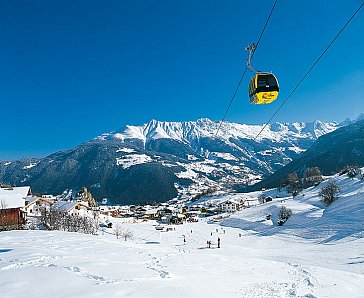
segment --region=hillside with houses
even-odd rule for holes
[[[110,222],[109,218],[128,218],[134,220],[157,220],[164,224],[182,224],[187,221],[188,222],[198,221],[198,219],[213,216],[222,213],[238,211],[249,206],[249,202],[242,196],[232,199],[228,199],[217,202],[206,202],[194,204],[186,200],[185,202],[177,201],[172,201],[168,203],[161,203],[153,205],[107,205],[108,200],[104,199],[99,206],[93,199],[89,200],[81,195],[74,197],[67,192],[57,196],[49,195],[36,196],[32,194],[31,188],[27,185],[22,187],[12,187],[0,188],[0,211],[2,215],[0,225],[0,230],[25,229],[46,229],[51,227],[44,226],[43,218],[48,214],[59,213],[67,217],[88,218],[95,220],[95,229],[99,228],[96,224],[100,223]]]
[[[349,297],[361,297],[363,288],[363,218],[364,206],[362,197],[364,193],[363,168],[353,171],[344,171],[331,176],[323,176],[320,182],[312,180],[313,186],[306,185],[298,194],[292,194],[290,187],[245,193],[220,194],[184,202],[174,201],[152,205],[113,205],[105,199],[97,206],[92,206],[80,192],[68,192],[55,196],[48,195],[34,196],[29,187],[0,188],[0,193],[2,226],[0,241],[0,286],[6,297],[16,297],[22,292],[16,285],[20,279],[26,287],[42,279],[47,278],[47,286],[43,283],[30,287],[29,297],[72,297],[77,296],[98,297],[102,294],[112,297],[127,296],[169,297],[172,292],[177,296],[244,297]],[[323,190],[337,184],[334,200],[327,204]],[[66,288],[59,283],[59,277],[68,284]],[[51,213],[54,221],[46,221]]]

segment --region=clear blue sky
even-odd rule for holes
[[[202,117],[218,120],[222,117],[234,88],[244,69],[246,54],[242,49],[248,44],[256,41],[274,1],[210,0],[107,1],[27,0],[0,0],[0,94],[1,118],[0,159],[11,159],[46,155],[59,150],[73,147],[102,133],[115,130],[126,124],[141,124],[152,119],[167,121],[195,120]],[[302,1],[279,1],[252,64],[262,70],[273,71],[279,79],[281,92],[276,102],[267,106],[253,106],[248,103],[247,87],[251,73],[246,77],[227,117],[227,121],[260,124],[266,121],[361,2],[361,0],[333,1],[316,0]],[[276,117],[281,122],[322,120],[327,121],[340,121],[347,117],[355,118],[364,108],[363,88],[364,84],[364,8]]]

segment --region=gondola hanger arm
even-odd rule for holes
[[[247,47],[245,47],[245,50],[249,52],[248,54],[248,58],[246,59],[247,67],[248,68],[252,71],[256,73],[257,73],[261,72],[255,68],[251,65],[251,60],[254,54],[257,47],[257,45],[256,43],[252,43],[252,44],[247,45]]]

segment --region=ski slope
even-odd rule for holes
[[[357,178],[351,179],[344,175],[335,175],[327,178],[317,186],[303,190],[295,199],[285,193],[278,193],[274,190],[244,194],[245,197],[253,196],[257,197],[262,193],[274,197],[273,201],[253,208],[245,209],[235,214],[220,224],[224,226],[228,226],[251,231],[264,235],[275,235],[280,234],[288,236],[293,236],[310,239],[319,242],[329,243],[350,237],[356,238],[360,238],[364,237],[364,182]],[[320,189],[331,182],[336,182],[340,188],[339,199],[327,207],[321,202],[319,195]],[[289,220],[281,227],[276,225],[280,206],[285,206],[285,207],[292,210],[293,214]],[[270,221],[264,218],[269,214],[273,215]],[[243,196],[238,194],[230,198]],[[279,198],[275,198],[277,194]]]
[[[294,200],[288,196],[276,199],[270,203],[254,206],[236,213],[219,223],[209,223],[211,219],[204,219],[197,222],[172,227],[176,229],[165,233],[155,230],[153,221],[138,223],[116,219],[112,220],[122,222],[123,227],[132,231],[134,235],[131,240],[125,241],[105,232],[96,236],[56,231],[13,231],[0,233],[0,281],[1,297],[364,297],[364,278],[363,199],[364,183],[356,178],[352,180],[344,176],[333,176],[318,186],[306,190]],[[334,179],[341,187],[340,199],[327,208],[320,203],[317,193],[322,186]],[[291,217],[282,228],[275,225],[276,213],[282,203],[294,212]],[[253,200],[259,193],[243,194]],[[273,221],[265,219],[266,212],[272,214]],[[221,238],[221,248],[217,248],[217,237]],[[205,247],[208,240],[212,240],[212,248]],[[244,195],[237,194],[230,197]]]

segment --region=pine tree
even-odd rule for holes
[[[333,202],[339,198],[338,194],[340,190],[339,186],[334,182],[331,182],[320,190],[319,195],[323,200],[323,201],[327,207],[328,206]]]
[[[284,206],[282,206],[279,210],[279,217],[277,223],[280,226],[282,226],[289,218],[292,214],[292,211]]]

